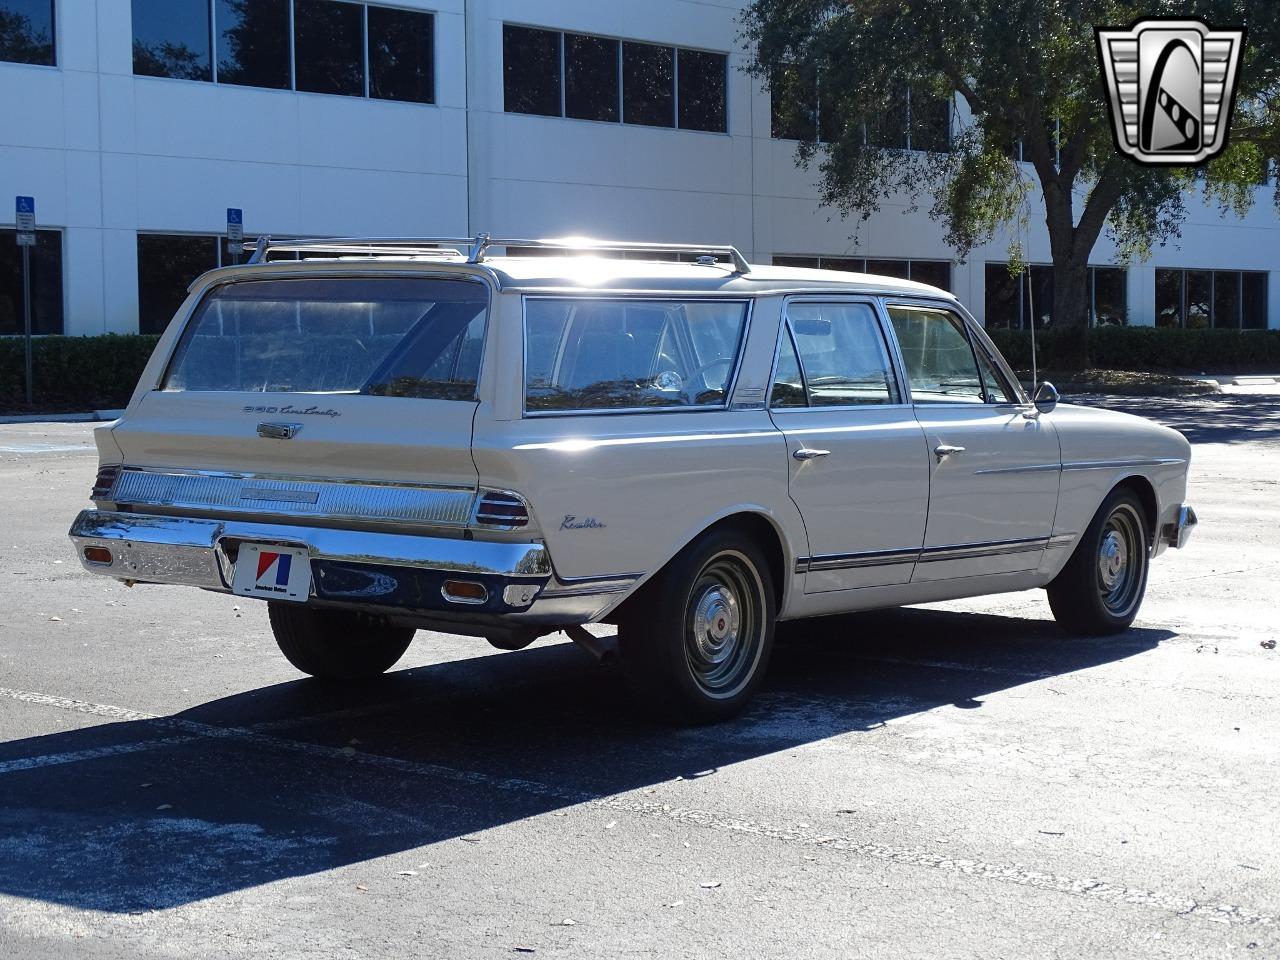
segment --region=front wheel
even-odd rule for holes
[[[665,720],[678,723],[707,723],[728,719],[743,709],[763,679],[771,651],[776,601],[767,561],[750,537],[727,528],[705,535],[668,564],[644,589],[620,624],[619,643],[624,679],[641,706]]]
[[[416,632],[412,629],[392,626],[383,618],[346,610],[313,608],[292,603],[275,601],[268,604],[270,625],[278,645],[291,664],[304,673],[325,680],[361,680],[380,675],[392,667],[406,651]]]
[[[1058,623],[1070,632],[1091,636],[1119,633],[1128,628],[1135,618],[1145,593],[1150,553],[1150,538],[1145,512],[1141,503],[1131,491],[1119,487],[1108,496],[1086,530],[1067,564],[1047,589],[1050,606]]]

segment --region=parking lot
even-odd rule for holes
[[[1195,445],[1190,498],[1202,521],[1188,548],[1155,561],[1146,603],[1133,630],[1115,639],[1071,640],[1052,623],[1042,591],[785,625],[766,688],[746,717],[722,726],[680,732],[652,726],[629,707],[617,675],[560,636],[505,654],[478,640],[422,632],[399,668],[380,683],[339,691],[299,677],[275,648],[262,604],[175,587],[127,587],[82,573],[64,535],[96,472],[89,425],[0,425],[0,956],[13,957],[837,957],[1280,957],[1280,647],[1280,444],[1280,394],[1099,403],[1145,413],[1184,430]]]

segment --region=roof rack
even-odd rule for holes
[[[424,238],[311,238],[274,240],[269,237],[261,237],[256,242],[244,244],[243,251],[252,253],[249,264],[268,263],[273,253],[317,253],[363,255],[395,254],[413,256],[463,256],[462,250],[467,250],[466,263],[483,263],[489,247],[555,249],[573,251],[638,252],[728,256],[738,274],[750,274],[750,264],[734,246],[719,244],[679,244],[600,240],[581,238],[501,239],[483,233],[471,238],[446,237]]]

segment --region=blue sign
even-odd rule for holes
[[[230,225],[239,225],[243,226],[243,213],[242,209],[234,208],[227,208],[227,223]],[[19,198],[21,201],[23,198]]]
[[[35,246],[35,201],[33,197],[17,196],[15,207],[16,238],[19,246]]]
[[[232,245],[241,244],[244,238],[243,225],[243,211],[238,208],[227,208],[227,235],[228,243]]]

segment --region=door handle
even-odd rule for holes
[[[792,453],[793,458],[798,461],[807,461],[830,455],[830,450],[826,450],[807,448],[799,448]]]
[[[940,464],[948,457],[954,454],[965,452],[964,446],[956,446],[945,444],[939,444],[934,449],[934,453],[939,464]]]

